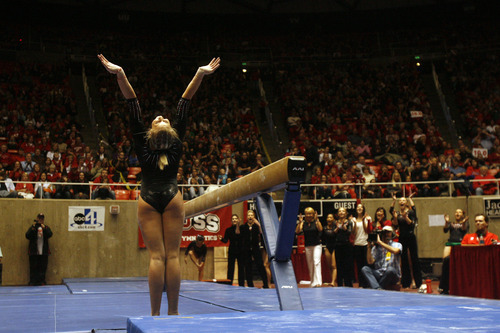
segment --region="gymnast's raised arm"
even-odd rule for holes
[[[128,80],[122,67],[119,66],[110,62],[101,54],[97,56],[107,71],[112,74],[117,75],[117,81],[121,91],[124,97],[127,99],[137,98],[134,90],[130,84]]]
[[[212,74],[219,67],[220,63],[220,58],[213,58],[209,64],[205,66],[199,67],[195,75],[187,87],[182,96],[183,99],[191,100],[194,95],[198,89],[201,83],[204,76]]]

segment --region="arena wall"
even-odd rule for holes
[[[51,253],[47,274],[47,284],[60,284],[64,278],[109,277],[128,277],[147,276],[148,264],[148,250],[138,248],[138,230],[136,214],[137,201],[101,201],[1,199],[0,246],[3,253],[3,285],[26,285],[29,281],[28,241],[24,235],[39,212],[44,212],[46,222],[54,232],[50,242]],[[442,232],[442,227],[430,227],[428,216],[449,213],[452,220],[455,208],[464,208],[468,213],[471,223],[471,230],[474,230],[473,221],[474,214],[484,211],[484,202],[482,197],[437,198],[415,199],[419,222],[417,234],[420,258],[440,258],[447,235]],[[105,224],[104,231],[69,231],[68,206],[103,206],[105,210]],[[205,279],[224,279],[226,274],[226,266],[227,248],[209,248],[205,270]],[[182,279],[197,280],[197,272],[193,264],[184,264],[184,249],[180,249],[181,261]],[[389,210],[391,199],[374,199],[364,201],[368,214],[373,215],[377,207],[382,206]],[[500,235],[500,220],[491,219],[490,224],[490,231]],[[233,205],[233,212],[242,216],[242,204]],[[110,213],[110,205],[120,206],[120,213],[116,215]]]

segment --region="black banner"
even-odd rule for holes
[[[487,216],[491,218],[499,218],[500,216],[500,198],[484,198],[484,211],[486,215]]]
[[[301,202],[299,208],[299,215],[300,213],[304,214],[304,210],[308,207],[312,207],[316,211],[321,222],[325,223],[328,214],[334,214],[335,218],[337,218],[337,213],[338,209],[343,207],[347,209],[348,215],[352,215],[355,216],[357,201],[356,199],[343,199],[341,200],[331,200],[313,201]],[[275,200],[274,202],[279,217],[281,215],[282,205],[282,200]],[[256,210],[255,202],[251,201],[248,201],[248,209]]]

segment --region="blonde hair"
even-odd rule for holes
[[[175,129],[171,127],[167,128],[155,129],[151,128],[146,135],[146,139],[148,140],[150,149],[154,151],[160,151],[167,150],[172,147],[173,143],[177,140],[179,140],[179,137]],[[168,166],[168,159],[165,153],[161,153],[158,160],[158,166],[162,171],[167,164]]]

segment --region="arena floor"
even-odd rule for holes
[[[149,296],[146,278],[104,278],[100,279],[66,279],[62,285],[34,287],[0,287],[0,332],[145,332],[310,332],[385,332],[448,332],[452,330],[466,330],[470,332],[498,332],[500,325],[500,301],[495,300],[406,292],[384,291],[355,288],[300,288],[304,311],[279,311],[278,298],[275,289],[245,288],[217,283],[190,281],[182,281],[180,299],[180,316],[149,317]]]

